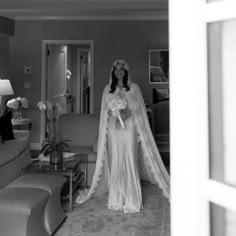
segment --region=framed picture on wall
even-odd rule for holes
[[[149,83],[169,83],[169,51],[167,50],[149,50]]]

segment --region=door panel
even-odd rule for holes
[[[216,180],[227,184],[236,186],[236,173],[235,169],[236,165],[236,148],[235,144],[236,136],[236,128],[235,124],[236,116],[236,102],[235,98],[236,84],[236,72],[235,68],[236,56],[236,20],[227,20],[225,21],[220,21],[208,24],[208,38],[209,76],[208,74],[209,82],[209,107],[210,143],[210,177]]]
[[[172,236],[200,236],[236,236],[236,173],[236,147],[235,143],[236,137],[236,78],[236,32],[236,1],[232,0],[209,1],[205,0],[170,0],[169,6],[170,18],[170,53],[171,81],[170,88],[171,92],[170,107],[171,151],[172,197],[171,228]],[[183,217],[179,217],[180,212]]]
[[[235,236],[236,228],[236,211],[231,210],[227,208],[220,206],[221,205],[211,203],[210,207],[211,225],[211,235],[214,236]]]
[[[57,45],[51,45],[48,49],[48,79],[47,98],[48,100],[52,100],[60,104],[62,108],[62,112],[66,112],[66,96],[65,98],[66,90],[66,61],[67,55],[66,48],[65,46]]]

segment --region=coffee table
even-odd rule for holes
[[[24,168],[23,167],[22,173],[39,173],[56,174],[61,175],[67,177],[69,185],[69,191],[68,195],[69,201],[69,212],[72,212],[72,199],[74,190],[76,189],[83,179],[85,182],[85,188],[87,185],[87,164],[88,158],[87,154],[76,154],[72,156],[63,160],[63,164],[60,166],[55,166],[50,164],[49,162],[36,160],[37,161],[33,161]],[[84,172],[79,169],[80,165],[83,161],[84,165]]]

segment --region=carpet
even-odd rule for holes
[[[161,191],[158,187],[146,182],[142,182],[143,208],[139,213],[131,214],[125,214],[119,211],[112,211],[107,209],[107,201],[108,195],[106,194],[92,199],[82,204],[74,204],[73,212],[67,214],[67,219],[54,235],[57,236],[132,236],[170,236],[170,205],[168,201],[161,193]]]

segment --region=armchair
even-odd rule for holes
[[[69,146],[69,151],[76,153],[86,154],[88,155],[87,178],[87,183],[90,187],[96,164],[97,156],[97,143],[99,126],[100,114],[81,114],[69,113],[65,113],[60,115],[58,124],[57,137],[58,140],[72,140],[68,142]],[[81,170],[84,171],[84,167],[81,163]]]

